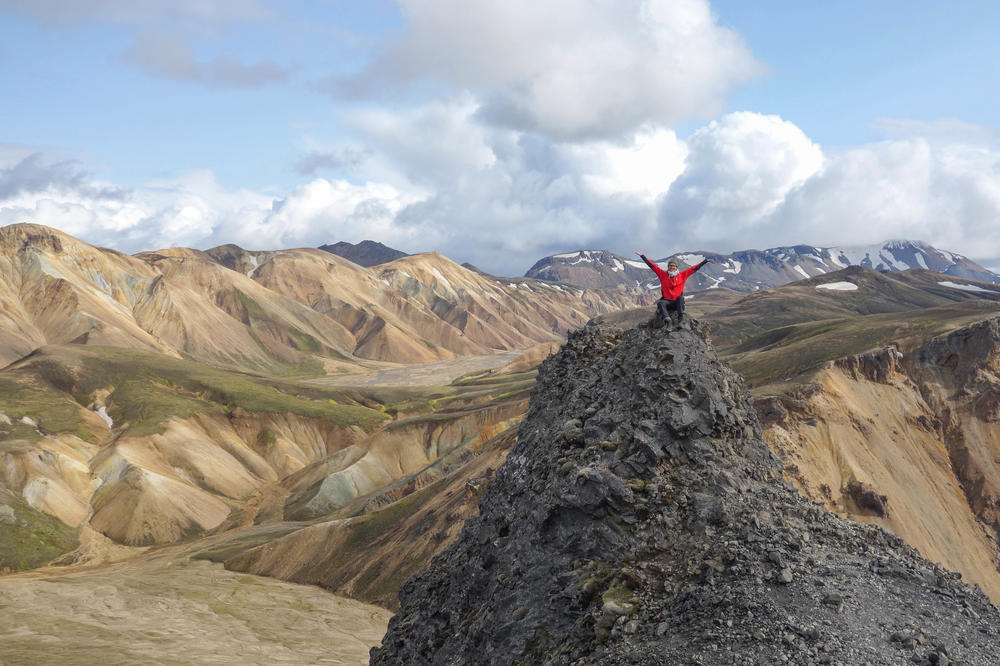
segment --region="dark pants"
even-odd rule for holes
[[[664,322],[669,321],[671,311],[677,311],[679,320],[684,315],[684,297],[682,293],[676,300],[661,299],[657,301],[657,310],[659,315]]]

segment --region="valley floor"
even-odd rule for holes
[[[522,350],[479,356],[472,356],[443,361],[416,364],[395,368],[382,369],[369,372],[335,376],[329,376],[305,381],[326,386],[400,387],[433,386],[445,385],[466,374],[499,368],[513,361],[523,353]]]
[[[339,597],[317,587],[292,584],[274,579],[225,571],[220,564],[190,559],[172,549],[123,562],[85,570],[42,570],[0,577],[0,664],[115,664],[138,663],[179,664],[367,664],[369,648],[381,640],[391,613],[387,610]]]

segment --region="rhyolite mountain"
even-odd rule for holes
[[[400,591],[401,611],[392,619],[382,645],[372,650],[372,664],[546,663],[559,664],[956,663],[994,665],[1000,646],[1000,612],[982,594],[882,529],[839,518],[783,482],[780,462],[764,442],[754,405],[739,376],[719,361],[698,325],[682,324],[680,328],[620,328],[592,325],[571,334],[563,350],[543,363],[517,442],[480,501],[480,516],[468,520],[458,539]]]
[[[579,325],[597,313],[633,304],[634,299],[615,291],[583,290],[521,278],[501,281],[465,269],[436,253],[409,256],[371,270],[319,249],[248,251],[231,244],[204,251],[176,248],[130,255],[90,245],[44,225],[18,224],[0,228],[0,490],[4,514],[54,547],[24,551],[24,540],[0,538],[0,568],[24,568],[50,559],[90,533],[130,546],[160,545],[194,537],[217,528],[262,489],[299,473],[288,486],[301,512],[330,511],[422,472],[448,455],[480,443],[470,430],[489,436],[525,412],[513,383],[500,381],[514,405],[491,405],[488,386],[475,387],[475,408],[458,409],[455,389],[443,394],[452,413],[425,423],[394,423],[391,433],[375,436],[383,424],[409,409],[435,411],[428,399],[407,399],[398,391],[383,396],[310,384],[301,377],[528,348],[560,340],[564,330]]]
[[[370,240],[364,240],[356,244],[343,241],[319,246],[319,249],[338,255],[362,266],[369,267],[392,261],[410,255],[406,253],[387,246],[379,242]]]
[[[1000,283],[1000,276],[959,254],[937,249],[920,241],[895,240],[874,246],[844,247],[819,247],[800,245],[759,250],[747,250],[726,254],[710,252],[681,252],[656,261],[664,266],[669,258],[677,259],[683,266],[692,265],[710,257],[714,262],[702,268],[689,282],[689,290],[722,287],[745,292],[776,286],[811,277],[815,277],[853,265],[887,271],[898,271],[919,268],[955,276],[996,284]],[[656,289],[657,282],[646,265],[635,256],[622,257],[604,250],[582,250],[544,257],[527,271],[525,276],[595,288],[625,287],[635,289]]]
[[[130,255],[89,244],[42,225],[16,224],[0,227],[0,362],[9,363],[46,344],[91,344],[124,347],[194,359],[255,372],[294,374],[344,371],[369,361],[413,363],[512,350],[561,339],[564,332],[595,315],[633,305],[635,298],[615,291],[585,290],[521,278],[501,281],[464,268],[437,253],[408,256],[369,269],[318,248],[252,252],[229,244],[203,251],[179,247]]]

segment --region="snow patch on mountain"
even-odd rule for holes
[[[938,284],[944,286],[955,289],[972,292],[996,293],[1000,293],[1000,292],[980,287],[976,285],[955,283],[950,281],[939,281]]]
[[[853,291],[858,290],[858,286],[850,282],[841,281],[817,285],[816,288],[837,291]]]
[[[675,256],[677,259],[691,266],[699,263],[705,259],[704,255],[698,254],[680,254]]]

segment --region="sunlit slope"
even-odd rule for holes
[[[346,393],[286,384],[155,354],[96,346],[47,347],[0,372],[0,423],[1,483],[33,508],[56,517],[72,528],[87,523],[118,543],[141,545],[173,542],[216,527],[257,488],[275,481],[362,439],[387,418],[380,412],[363,406]]]
[[[516,349],[559,339],[568,329],[602,313],[631,306],[635,299],[621,292],[573,289],[522,279],[514,281],[490,278],[462,267],[436,253],[418,255],[368,269],[327,252],[311,249],[252,252],[231,245],[204,251],[175,248],[130,255],[91,246],[54,229],[27,223],[0,228],[0,363],[8,363],[45,344],[97,344],[149,350],[267,374],[311,374],[352,369],[367,360],[412,363]]]
[[[335,359],[344,357],[347,337],[339,325],[295,302],[267,291],[243,275],[222,268],[190,251],[174,258],[150,253],[134,257],[83,243],[63,233],[38,225],[21,224],[0,228],[0,362],[8,363],[43,345],[68,343],[108,345],[186,356],[247,369],[284,373],[322,370],[322,365],[313,355],[324,354]]]
[[[500,350],[513,350],[560,338],[569,328],[580,325],[594,315],[631,306],[635,298],[619,292],[574,289],[530,280],[506,281],[491,278],[465,268],[436,253],[415,255],[367,269],[329,253],[309,249],[274,252],[252,272],[254,279],[271,290],[291,298],[342,324],[356,338],[352,354],[366,359],[423,362]]]
[[[175,352],[136,322],[133,312],[152,296],[157,288],[158,274],[142,261],[115,251],[91,246],[59,232],[39,225],[19,224],[0,228],[0,363],[9,363],[43,344],[77,342],[123,346],[171,353]]]
[[[515,440],[517,426],[526,409],[535,373],[510,374],[499,371],[468,378],[452,386],[429,389],[426,393],[410,390],[398,392],[398,408],[423,412],[422,403],[439,407],[433,412],[401,417],[367,441],[365,456],[333,455],[281,481],[291,492],[284,508],[285,517],[315,523],[302,530],[300,522],[287,534],[237,535],[199,556],[226,562],[227,568],[269,575],[297,582],[319,584],[334,591],[396,609],[396,592],[405,579],[428,565],[432,557],[459,535],[464,519],[477,514],[480,495]],[[380,487],[372,483],[371,471],[378,470]]]
[[[176,249],[155,253],[143,253],[139,255],[159,272],[168,286],[166,297],[185,306],[169,312],[165,309],[139,313],[145,325],[168,343],[194,357],[209,358],[260,371],[279,370],[285,365],[315,372],[323,367],[319,359],[345,360],[352,352],[353,337],[341,324],[293,300],[267,289],[245,275],[219,265],[203,253],[184,249]]]

